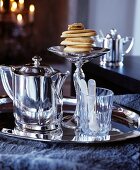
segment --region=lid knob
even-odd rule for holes
[[[42,61],[42,58],[39,56],[35,56],[31,59],[34,61],[34,66],[36,67],[40,66],[40,61]]]
[[[121,35],[119,34],[117,34],[117,30],[113,28],[114,29],[111,29],[109,34],[107,34],[106,38],[109,39],[118,40],[116,39],[121,39]]]
[[[117,30],[113,28],[113,29],[110,30],[110,35],[111,33],[112,37],[115,37],[116,33],[117,35]]]

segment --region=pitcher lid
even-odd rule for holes
[[[57,72],[59,71],[54,70],[51,66],[47,65],[41,65],[40,61],[42,61],[42,58],[39,56],[35,56],[31,59],[35,62],[34,63],[23,65],[25,66],[19,67],[13,67],[13,71],[17,74],[29,76],[51,76],[51,75],[56,73]]]
[[[121,35],[117,33],[117,30],[113,28],[113,29],[110,30],[110,34],[109,32],[106,36],[107,39],[121,39]]]

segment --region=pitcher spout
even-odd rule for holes
[[[67,77],[69,76],[70,72],[68,71],[65,72],[67,73],[59,73],[59,79],[56,86],[56,89],[58,93],[59,94]]]

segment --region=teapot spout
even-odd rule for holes
[[[103,30],[99,30],[99,34],[97,34],[94,38],[94,46],[101,47],[103,47],[103,41],[105,37],[103,32],[101,31]]]
[[[1,79],[4,89],[10,98],[13,100],[13,92],[10,86],[10,83],[11,73],[12,75],[11,71],[11,67],[7,66],[2,66],[4,65],[0,66]]]

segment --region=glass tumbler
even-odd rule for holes
[[[79,107],[80,107],[79,122],[79,127],[81,131],[84,135],[91,136],[100,136],[102,137],[108,135],[110,130],[111,130],[111,117],[112,113],[113,97],[113,93],[111,90],[104,88],[97,87],[96,89],[96,93],[95,95],[89,94],[88,95],[81,92],[81,97]]]

